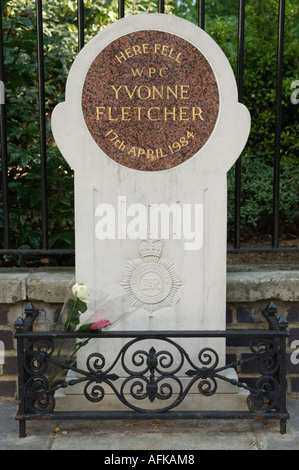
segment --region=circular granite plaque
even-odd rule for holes
[[[208,140],[215,126],[219,109],[219,94],[216,79],[209,63],[200,51],[190,43],[176,35],[160,31],[146,30],[132,33],[121,37],[111,43],[100,52],[91,65],[86,76],[82,93],[82,106],[84,118],[89,131],[95,141],[108,157],[129,168],[146,171],[154,171],[168,169],[178,165],[196,154]]]

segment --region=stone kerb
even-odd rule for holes
[[[299,271],[297,265],[278,265],[242,266],[234,265],[227,268],[227,304],[237,304],[259,302],[265,302],[269,300],[299,303]],[[67,299],[70,292],[70,288],[75,278],[75,268],[59,268],[55,267],[29,270],[25,268],[1,268],[0,273],[0,305],[13,305],[19,302],[33,301],[48,303],[63,304]]]

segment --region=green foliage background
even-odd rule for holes
[[[6,102],[9,166],[9,194],[11,237],[11,248],[40,248],[41,238],[41,214],[39,120],[35,10],[35,0],[3,0],[3,16]],[[274,138],[277,23],[278,0],[247,0],[246,5],[244,91],[244,103],[251,111],[252,125],[250,137],[242,158],[242,236],[246,239],[252,237],[265,239],[271,232],[272,193]],[[47,137],[47,159],[49,202],[49,248],[74,248],[74,236],[73,173],[57,149],[51,133],[50,119],[52,110],[58,102],[63,101],[66,78],[78,51],[77,0],[43,0],[43,11]],[[287,0],[286,16],[283,82],[283,116],[281,162],[281,196],[280,215],[282,235],[298,237],[299,209],[299,174],[298,170],[299,150],[299,105],[291,104],[291,83],[299,77],[299,9],[297,0]],[[238,4],[236,0],[206,0],[206,30],[222,48],[236,71],[237,57]],[[118,18],[118,0],[107,1],[85,0],[85,42],[89,41],[98,31]],[[183,17],[197,25],[197,6],[194,0],[167,0],[165,4],[165,12]],[[126,0],[126,15],[157,12],[157,1]],[[230,171],[228,181],[228,220],[229,236],[233,231],[233,214],[234,172]],[[0,230],[2,230],[3,212],[0,206]]]
[[[245,27],[243,101],[251,113],[251,130],[247,145],[242,155],[241,234],[245,241],[253,237],[257,240],[269,240],[272,231],[273,171],[275,112],[278,15],[279,0],[246,0]],[[282,124],[281,144],[280,217],[280,238],[299,237],[299,138],[299,105],[292,104],[290,97],[293,90],[290,86],[294,80],[299,79],[299,6],[297,0],[288,0],[286,4],[283,79]],[[206,0],[205,29],[216,41],[228,57],[235,73],[237,75],[238,9],[238,0],[212,1]],[[228,173],[228,235],[232,238],[234,215],[234,169]],[[179,2],[179,15],[197,24],[197,11],[192,0]]]

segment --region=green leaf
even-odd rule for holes
[[[67,307],[71,310],[74,308],[76,301],[75,299],[70,299],[72,298],[68,299],[67,303]]]
[[[79,330],[82,331],[86,331],[90,330],[90,329],[93,324],[94,323],[87,323],[89,324],[84,324],[80,326]]]
[[[79,299],[77,299],[76,302],[77,309],[82,313],[86,312],[87,310],[87,304]]]
[[[72,323],[78,324],[79,322],[79,318],[80,314],[78,310],[76,309],[78,308],[73,308],[75,309],[70,310],[69,315],[69,317]]]

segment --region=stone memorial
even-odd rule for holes
[[[204,31],[187,21],[171,15],[157,14],[139,14],[119,20],[102,31],[81,50],[72,67],[67,81],[65,102],[56,105],[52,117],[52,127],[55,140],[65,159],[74,170],[75,191],[76,281],[87,285],[91,293],[89,308],[82,318],[83,323],[96,310],[101,310],[112,323],[111,330],[226,330],[226,281],[227,173],[239,156],[246,143],[250,128],[250,115],[245,106],[239,103],[235,78],[229,62],[220,48]],[[89,346],[79,351],[78,364],[84,364],[91,349],[99,351],[115,360],[121,340],[113,344],[93,339]],[[225,341],[221,339],[207,339],[200,342],[216,349],[221,363],[225,363]],[[194,355],[198,354],[199,347],[188,340]]]

